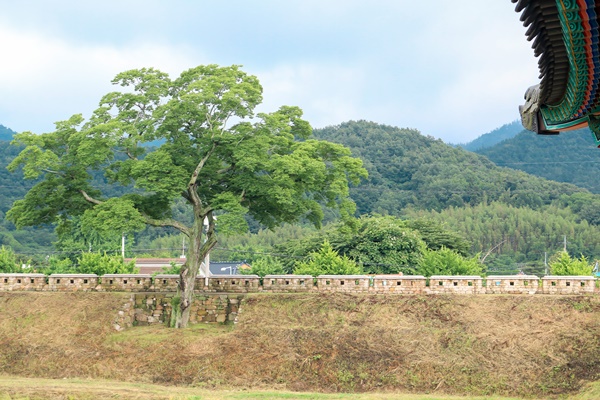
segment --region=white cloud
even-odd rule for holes
[[[90,114],[96,106],[102,95],[112,90],[110,81],[119,72],[130,69],[145,67],[155,67],[171,74],[176,74],[193,65],[199,64],[202,60],[194,60],[188,47],[176,46],[140,44],[132,44],[121,47],[75,45],[57,37],[47,37],[35,32],[23,32],[5,26],[0,28],[0,36],[7,40],[0,41],[0,51],[6,61],[0,66],[0,92],[4,93],[0,98],[1,123],[19,131],[24,130],[47,131],[53,128],[53,123],[57,120],[65,119],[76,113]]]
[[[164,2],[127,2],[117,16],[111,11],[118,2],[107,0],[103,5],[81,2],[74,6],[68,1],[50,3],[28,0],[29,8],[17,2],[3,10],[0,20],[0,53],[4,57],[0,69],[0,123],[17,130],[48,131],[54,121],[67,118],[74,113],[90,114],[103,94],[111,90],[110,81],[116,73],[133,68],[154,67],[176,75],[183,70],[203,63],[242,64],[245,70],[258,76],[265,89],[263,111],[271,111],[283,104],[300,106],[313,126],[320,127],[358,119],[417,129],[448,141],[466,141],[515,119],[517,107],[527,86],[537,83],[537,66],[511,2],[492,2],[481,8],[480,0],[432,0],[426,7],[417,2],[403,0],[343,1],[289,0],[284,3],[268,0],[255,4],[240,0],[228,4],[174,0],[166,6]],[[85,22],[91,13],[98,18]],[[135,12],[143,4],[143,15]]]
[[[335,124],[352,119],[356,119],[361,112],[360,107],[360,98],[365,82],[364,72],[359,68],[321,64],[303,64],[299,65],[281,65],[269,70],[257,74],[264,88],[264,101],[260,111],[273,111],[282,105],[295,105],[303,109],[305,118],[310,121],[313,127],[322,127]]]

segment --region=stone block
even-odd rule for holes
[[[144,322],[148,320],[148,316],[145,314],[144,314],[141,313],[136,315],[135,320],[138,322]]]

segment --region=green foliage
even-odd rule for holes
[[[171,274],[176,275],[180,274],[181,269],[182,265],[178,265],[171,261],[169,267],[163,267],[160,273],[160,274]],[[152,275],[156,275],[159,274],[159,272],[157,272]]]
[[[58,239],[54,244],[57,249],[66,254],[75,264],[80,253],[92,251],[99,252],[113,252],[121,247],[121,234],[118,233],[118,225],[114,225],[117,229],[110,231],[109,225],[120,218],[116,215],[113,216],[105,215],[107,221],[98,220],[98,229],[93,228],[92,215],[96,212],[90,210],[89,214],[87,210],[82,217],[77,216],[70,218],[60,218],[57,223],[55,229]],[[126,250],[131,249],[133,242],[133,234],[126,235]],[[134,222],[126,222],[123,226],[123,234],[127,230],[126,226]]]
[[[543,136],[533,134],[529,131],[525,131],[492,147],[477,151],[497,164],[523,171],[533,175],[556,181],[571,183],[595,193],[600,193],[600,183],[597,178],[600,173],[600,165],[598,161],[598,150],[591,139],[592,135],[588,128],[579,130],[563,132],[559,135]]]
[[[180,305],[181,301],[181,297],[178,292],[178,295],[173,297],[171,300],[171,315],[168,324],[168,326],[172,328],[176,327],[176,323],[181,314],[181,310]]]
[[[407,227],[405,221],[392,217],[371,217],[369,218],[361,218],[358,222],[358,228],[356,232],[337,231],[340,236],[331,239],[336,241],[336,250],[362,265],[370,273],[388,273],[409,272],[421,257],[422,253],[426,246],[419,232]]]
[[[32,186],[31,182],[23,180],[23,175],[21,170],[10,173],[6,168],[10,161],[19,154],[20,149],[15,146],[11,146],[9,142],[0,140],[0,245],[10,246],[16,253],[33,252],[40,253],[52,250],[52,242],[56,240],[56,236],[52,232],[52,227],[46,225],[34,228],[28,228],[17,230],[11,222],[5,219],[5,214],[10,208],[14,201],[22,198],[25,194]],[[11,130],[8,134],[12,136]]]
[[[564,251],[559,251],[551,257],[549,264],[551,273],[553,275],[580,276],[588,276],[592,275],[593,269],[593,265],[589,264],[585,256],[581,255],[580,259],[572,259],[568,253]]]
[[[134,202],[130,200],[121,198],[112,198],[85,211],[81,217],[81,232],[85,238],[89,238],[97,235],[100,239],[118,241],[123,233],[131,233],[142,230],[146,226],[145,219],[135,207]]]
[[[67,258],[62,259],[55,256],[50,256],[48,260],[48,265],[39,271],[47,275],[56,274],[77,273],[78,271],[76,266],[71,259]]]
[[[0,273],[11,273],[22,272],[22,270],[18,263],[17,257],[13,251],[10,247],[5,247],[3,244],[0,248]]]
[[[10,129],[0,124],[0,141],[8,141],[12,140],[13,135],[16,133]]]
[[[135,260],[130,261],[129,263],[125,263],[122,257],[99,253],[86,252],[81,254],[78,260],[78,264],[76,269],[78,273],[84,273],[100,275],[111,274],[126,274],[137,273],[138,269],[135,265]]]
[[[303,238],[291,240],[286,243],[275,246],[275,251],[291,257],[284,261],[287,271],[294,257],[304,257],[311,252],[317,251],[324,240],[328,241],[337,252],[348,257],[361,265],[367,273],[412,273],[415,266],[419,261],[425,248],[438,249],[445,246],[456,250],[464,255],[468,250],[468,244],[460,235],[447,230],[441,223],[431,220],[402,220],[396,217],[388,216],[360,217],[355,223],[355,230],[349,230],[347,226],[336,224],[331,224],[321,231]]]
[[[265,256],[265,254],[275,252],[274,247],[291,240],[296,240],[315,233],[315,228],[311,226],[304,226],[285,224],[284,225],[273,229],[260,229],[255,234],[245,233],[221,238],[218,245],[211,254],[212,259],[217,260],[246,260],[250,265],[254,265],[254,261]]]
[[[210,238],[200,251],[207,252],[216,242],[214,216],[219,218],[217,229],[220,233],[237,233],[248,228],[243,215],[248,214],[262,225],[272,227],[305,219],[319,227],[324,215],[323,207],[337,208],[342,218],[348,219],[354,212],[354,204],[348,197],[350,183],[356,184],[367,175],[360,159],[353,158],[345,146],[311,138],[312,130],[299,108],[284,106],[272,113],[254,114],[254,109],[262,100],[262,88],[256,77],[244,73],[238,66],[222,67],[209,65],[190,68],[173,81],[163,72],[150,68],[127,71],[117,75],[112,83],[127,87],[121,92],[116,91],[103,96],[99,107],[88,121],[77,115],[58,123],[54,132],[38,135],[28,132],[16,134],[13,142],[23,148],[8,166],[12,172],[21,168],[26,179],[39,179],[22,199],[15,202],[6,216],[19,227],[56,222],[60,216],[80,217],[81,233],[87,237],[94,233],[105,239],[116,234],[139,231],[145,224],[161,227],[172,227],[191,237],[201,235],[203,221],[208,217]],[[191,222],[173,220],[171,208],[180,197],[190,206]],[[106,183],[119,187],[122,193],[107,190]],[[156,148],[144,147],[148,143],[155,143],[162,138],[162,144]]]
[[[524,131],[521,121],[513,121],[512,123],[504,125],[488,133],[482,135],[470,142],[465,144],[460,144],[459,146],[467,150],[476,152],[485,149],[489,148],[501,142],[515,137],[519,133]]]
[[[337,251],[334,250],[328,241],[324,241],[319,251],[311,253],[309,257],[309,261],[298,263],[294,270],[294,274],[301,275],[310,275],[314,276],[323,275],[348,275],[361,274],[362,270],[357,264],[346,256],[340,256]]]
[[[438,250],[425,250],[422,258],[419,262],[415,272],[420,275],[427,277],[434,275],[483,275],[484,269],[479,259],[478,255],[474,257],[470,258],[465,257],[450,249],[442,248]]]
[[[437,250],[444,248],[451,249],[464,256],[468,255],[470,251],[470,242],[465,239],[465,236],[456,232],[449,230],[444,222],[417,218],[418,219],[408,219],[404,221],[407,227],[418,232],[421,238],[425,243],[428,249]]]
[[[578,222],[585,221],[592,225],[600,226],[600,196],[589,193],[575,193],[571,195],[563,195],[557,203],[565,207],[569,207],[577,216]]]
[[[267,275],[276,275],[285,274],[282,262],[276,258],[269,256],[263,256],[254,260],[252,264],[250,269],[238,269],[238,273],[246,275],[253,274],[260,276],[261,278]]]
[[[402,216],[408,206],[419,209],[440,211],[451,206],[458,207],[496,201],[521,207],[537,208],[549,204],[562,195],[584,191],[576,186],[549,181],[520,172],[496,166],[487,158],[459,148],[453,148],[434,138],[424,136],[415,130],[397,128],[364,121],[354,121],[314,131],[316,137],[350,146],[353,154],[363,159],[369,174],[369,179],[351,190],[351,195],[357,205],[359,214],[378,213]],[[538,153],[529,149],[528,154]]]
[[[516,207],[496,202],[488,204],[481,204],[474,207],[451,207],[440,212],[411,210],[406,214],[413,218],[425,218],[444,223],[471,240],[470,254],[481,253],[490,272],[507,273],[515,273],[522,269],[527,273],[543,274],[544,253],[552,254],[562,248],[564,236],[567,235],[568,251],[577,254],[583,254],[592,259],[600,257],[600,244],[597,239],[600,235],[600,228],[580,219],[570,208],[562,208],[560,204],[544,206],[537,210],[524,207]]]

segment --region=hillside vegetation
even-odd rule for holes
[[[16,132],[4,126],[5,125],[0,124],[0,140],[5,141],[11,141],[13,136]]]
[[[549,257],[563,248],[565,235],[568,237],[567,247],[569,252],[578,256],[582,254],[600,255],[600,244],[596,239],[600,233],[598,226],[591,225],[585,220],[580,220],[570,208],[563,208],[556,206],[548,206],[540,210],[535,210],[525,207],[516,207],[497,202],[489,204],[482,204],[460,208],[451,207],[440,212],[410,210],[408,216],[412,218],[424,218],[433,220],[452,227],[471,239],[471,252],[480,254],[485,258],[489,273],[502,273],[515,274],[521,271],[531,274],[544,275],[544,252]]]
[[[127,294],[111,293],[1,293],[0,298],[0,373],[25,377],[54,378],[87,378],[178,385],[192,385],[208,388],[274,388],[297,391],[396,391],[421,393],[428,392],[479,395],[494,394],[537,397],[576,391],[586,383],[600,378],[600,299],[595,297],[523,296],[389,296],[332,294],[260,295],[247,296],[238,325],[198,325],[186,330],[172,330],[161,326],[132,328],[120,333],[112,331],[112,323]]]
[[[600,182],[597,177],[600,173],[600,151],[595,145],[590,132],[588,128],[579,130],[564,132],[559,135],[541,136],[528,131],[524,131],[510,139],[488,148],[476,150],[479,154],[484,155],[496,164],[524,171],[530,174],[561,182],[567,182],[589,190],[595,193],[600,193]]]
[[[573,185],[546,180],[511,169],[498,167],[487,158],[459,148],[454,148],[434,138],[423,136],[417,130],[397,128],[364,121],[358,121],[316,130],[315,137],[347,145],[354,154],[362,159],[369,173],[368,180],[350,192],[356,202],[360,214],[376,212],[401,216],[406,207],[441,210],[450,206],[459,207],[497,200],[507,204],[534,208],[547,204],[565,194],[585,191]]]
[[[470,151],[476,151],[491,147],[505,140],[513,138],[516,135],[524,130],[524,129],[520,121],[513,121],[512,123],[506,124],[490,132],[484,134],[472,141],[465,144],[459,144],[458,146]]]
[[[567,249],[575,258],[583,254],[592,262],[600,257],[597,239],[600,235],[600,196],[570,183],[561,183],[528,174],[514,169],[498,166],[487,157],[454,147],[412,129],[404,129],[363,121],[350,121],[339,125],[315,130],[316,137],[345,145],[361,158],[369,172],[369,178],[351,189],[351,196],[357,204],[357,215],[383,214],[412,219],[419,218],[433,219],[445,223],[445,229],[457,233],[469,242],[466,248],[470,256],[490,254],[485,259],[489,271],[512,273],[522,270],[542,274],[544,254],[551,255],[562,248],[564,237],[567,237]],[[35,262],[44,265],[46,255],[54,249],[64,251],[58,256],[75,258],[83,249],[120,251],[120,240],[104,243],[84,243],[76,220],[61,228],[63,233],[59,238],[52,232],[54,225],[41,228],[18,230],[2,217],[14,200],[23,197],[31,182],[23,181],[21,173],[9,174],[5,167],[19,150],[0,140],[0,244],[9,245],[18,253],[25,253],[24,262],[33,257]],[[221,237],[212,260],[246,260],[250,262],[263,255],[280,254],[288,239],[301,240],[314,234],[310,229],[286,226],[268,234],[255,220],[248,219],[252,234]],[[126,240],[128,255],[180,256],[185,240],[167,228],[148,228]],[[597,174],[576,170],[575,165],[581,164],[578,152],[557,144],[547,147],[552,159],[563,160],[554,164],[562,173],[575,175],[582,179],[569,181],[585,186],[583,180],[592,182]],[[510,154],[535,157],[537,153],[523,145],[507,146],[521,138],[531,141],[549,143],[557,138],[569,138],[568,134],[552,137],[541,137],[528,133],[523,133],[486,150],[490,152],[505,146]],[[187,223],[185,207],[180,204],[173,208],[173,218]],[[327,211],[326,222],[330,224],[338,222],[339,214]],[[315,248],[306,247],[307,252],[293,256],[305,257]],[[503,165],[517,167],[522,164],[505,161]],[[586,135],[569,137],[588,142]],[[509,124],[501,129],[513,129],[515,124]],[[598,157],[597,148],[588,157]],[[582,165],[591,167],[595,164],[591,161]],[[557,171],[549,177],[559,176]]]

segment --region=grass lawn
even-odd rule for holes
[[[200,388],[163,386],[150,384],[118,382],[114,381],[75,379],[63,379],[59,380],[5,376],[0,376],[0,400],[16,400],[61,399],[76,400],[109,399],[148,399],[152,400],[165,399],[173,400],[228,399],[299,399],[334,400],[338,399],[367,400],[385,400],[389,399],[410,400],[505,400],[512,399],[505,397],[465,397],[392,393],[337,394],[307,393],[296,393],[287,391],[269,390],[253,390],[249,391],[241,390],[220,390],[216,391]]]

